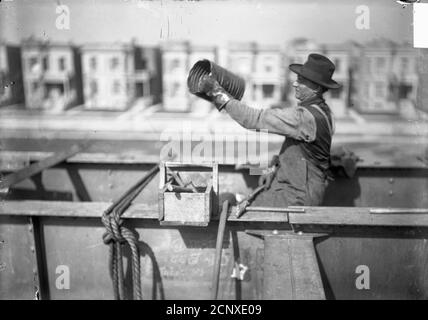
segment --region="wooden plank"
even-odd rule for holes
[[[121,153],[88,152],[79,152],[79,153],[70,157],[66,161],[67,163],[114,164],[152,164],[159,163],[159,155],[151,155],[143,152]],[[26,163],[30,161],[39,161],[43,159],[54,155],[54,152],[24,151],[0,151],[0,171],[15,171],[24,168]]]
[[[127,151],[118,153],[96,152],[82,152],[69,158],[66,162],[75,163],[102,163],[125,164],[152,164],[157,163],[162,159],[159,159],[159,154],[155,154],[142,151]],[[8,151],[4,150],[0,152],[0,157],[2,160],[0,163],[0,170],[6,171],[8,167],[12,167],[16,166],[13,162],[12,157],[16,157],[22,161],[29,159],[33,161],[39,160],[54,154],[53,152],[41,151]],[[422,161],[418,160],[416,154],[413,160],[407,163],[387,161],[384,160],[380,161],[377,160],[367,161],[357,163],[358,168],[372,168],[417,169],[428,169],[428,164]],[[236,159],[233,157],[227,157],[224,159],[212,159],[217,161],[220,160],[219,165],[236,165]],[[240,169],[245,169],[258,168],[258,164],[248,164],[240,165]]]
[[[370,212],[372,214],[428,214],[428,209],[414,208],[416,209],[410,209],[402,208],[404,209],[398,208],[379,208],[375,209],[371,209]]]
[[[428,214],[420,213],[417,214],[411,213],[374,214],[370,213],[370,210],[378,210],[382,208],[365,208],[343,207],[301,207],[305,209],[305,213],[289,213],[289,222],[293,224],[316,224],[347,225],[356,225],[379,226],[428,226]],[[413,211],[409,208],[409,212]]]
[[[102,213],[111,206],[112,202],[78,202],[56,201],[25,201],[3,201],[0,206],[0,215],[14,215],[37,216],[77,217],[88,218],[101,218]],[[124,213],[123,218],[129,218],[158,219],[158,209],[157,205],[148,205],[139,203],[131,205],[129,209]]]
[[[377,208],[335,207],[301,207],[305,209],[305,213],[289,213],[288,215],[280,212],[258,212],[256,211],[244,214],[239,219],[230,215],[227,221],[236,222],[272,222],[281,223],[288,222],[294,224],[348,225],[365,226],[405,226],[428,227],[428,214],[423,213],[413,214],[371,214],[369,210]],[[78,202],[56,201],[33,201],[25,200],[23,201],[3,201],[0,206],[0,215],[48,216],[94,218],[100,218],[101,214],[112,204],[107,202]],[[158,205],[154,204],[134,203],[124,214],[122,218],[158,219]],[[211,218],[218,221],[218,213]],[[232,212],[237,208],[231,207]]]
[[[202,162],[195,163],[187,162],[178,162],[174,161],[176,162],[165,162],[166,167],[173,168],[189,168],[193,169],[204,168],[212,168],[215,166],[215,162],[211,162],[207,161],[206,163]]]
[[[7,188],[36,174],[63,161],[73,155],[84,149],[88,145],[82,144],[76,144],[67,150],[55,154],[29,166],[22,169],[18,171],[8,175],[0,181],[0,189]]]

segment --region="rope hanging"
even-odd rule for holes
[[[109,269],[113,284],[114,298],[117,300],[125,300],[124,272],[123,263],[122,246],[128,244],[131,250],[132,258],[133,299],[142,300],[141,288],[140,265],[140,256],[137,238],[132,231],[124,226],[122,217],[123,213],[127,210],[132,202],[157,173],[159,167],[158,165],[153,168],[140,180],[110,206],[102,215],[102,222],[107,231],[103,234],[103,242],[109,246]]]

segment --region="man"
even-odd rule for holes
[[[334,64],[325,56],[318,54],[310,54],[307,61],[303,64],[290,64],[289,69],[297,74],[297,79],[293,84],[295,91],[295,96],[299,101],[298,105],[290,108],[262,110],[251,108],[232,97],[228,92],[223,89],[215,79],[210,76],[203,76],[199,83],[199,91],[207,94],[220,112],[224,108],[230,116],[242,126],[248,129],[265,129],[269,132],[285,136],[285,140],[278,156],[278,160],[271,172],[262,177],[261,181],[265,186],[265,191],[256,198],[251,205],[257,206],[261,205],[279,207],[302,205],[320,205],[323,199],[326,183],[326,175],[330,162],[330,148],[334,127],[332,114],[323,97],[323,93],[329,89],[335,89],[341,86],[331,78],[335,69]]]

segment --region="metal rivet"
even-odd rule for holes
[[[389,196],[392,196],[394,193],[391,189],[389,192]]]
[[[32,252],[35,252],[35,247],[33,246],[31,246],[30,249]]]
[[[394,183],[394,178],[390,178],[389,181],[390,183]]]
[[[28,229],[31,233],[33,230],[33,228],[31,224],[28,228]]]
[[[35,268],[33,268],[33,273],[36,274],[37,274],[37,269]]]
[[[273,232],[271,232],[275,235],[276,235],[278,234],[278,230],[273,230]]]

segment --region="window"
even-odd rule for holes
[[[96,80],[91,80],[90,83],[90,95],[93,96],[97,94],[98,92],[98,85]]]
[[[366,58],[366,68],[365,68],[368,73],[372,72],[371,71],[371,58]]]
[[[37,91],[39,88],[39,83],[37,82],[33,82],[31,86],[31,90],[33,91]]]
[[[384,71],[386,68],[386,59],[383,57],[377,57],[376,60],[376,67],[378,71]]]
[[[35,72],[38,70],[36,70],[38,66],[38,61],[37,57],[30,57],[29,60],[29,69],[32,71],[30,72]]]
[[[340,72],[341,63],[340,59],[336,58],[337,59],[334,59],[335,68],[335,72],[337,73]]]
[[[175,82],[171,85],[170,90],[169,96],[172,97],[176,97],[178,94],[180,90],[180,84],[176,82]]]
[[[177,69],[179,69],[180,65],[180,60],[178,59],[172,59],[170,63],[170,68],[168,69],[172,72],[176,70]]]
[[[270,84],[263,84],[262,86],[263,98],[273,98],[274,90],[274,85]]]
[[[241,74],[242,75],[246,75],[250,73],[251,71],[251,66],[250,61],[249,59],[245,57],[242,57],[237,59],[237,72]]]
[[[409,59],[406,57],[402,57],[401,60],[401,70],[403,71],[407,71],[407,70],[409,66]]]
[[[42,60],[42,62],[43,70],[46,71],[49,69],[49,61],[47,56],[44,56]]]
[[[65,71],[66,68],[65,63],[65,59],[66,58],[63,57],[59,58],[58,62],[60,72],[61,71]]]
[[[375,85],[375,97],[380,98],[385,98],[385,87],[383,83],[381,82],[376,82]]]
[[[91,57],[90,60],[89,65],[90,63],[90,69],[92,70],[96,70],[97,68],[97,62],[96,57]]]
[[[376,110],[380,110],[384,109],[384,103],[379,102],[375,102],[374,105],[374,109]]]
[[[401,83],[398,88],[398,91],[399,99],[408,99],[409,97],[409,95],[412,91],[412,86],[408,84]]]
[[[274,60],[270,57],[266,57],[263,62],[264,66],[264,71],[267,73],[271,73],[273,70],[273,65],[272,67],[273,61]]]
[[[138,70],[146,70],[147,68],[147,59],[141,56],[137,56],[135,59],[135,69]]]
[[[112,90],[114,94],[119,94],[121,91],[121,85],[119,80],[115,80],[114,82],[113,80]]]
[[[118,57],[114,57],[110,59],[110,69],[113,70],[117,69],[119,65],[119,61]]]

